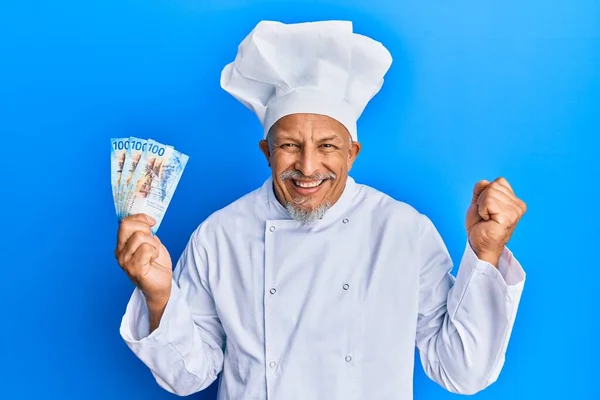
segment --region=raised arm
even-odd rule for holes
[[[453,264],[441,237],[430,220],[423,215],[419,244],[420,287],[419,310],[416,341],[422,364],[428,376],[450,391],[463,394],[472,394],[485,388],[497,380],[504,363],[505,355],[515,319],[526,276],[521,266],[506,245],[516,224],[525,211],[524,204],[511,195],[512,189],[500,178],[492,184],[483,180],[475,186],[473,200],[467,214],[467,230],[469,236],[456,279],[450,274]]]
[[[215,381],[223,366],[223,352],[225,337],[210,290],[205,279],[207,257],[199,228],[192,236],[176,266],[175,271],[171,273],[170,257],[156,237],[136,234],[137,242],[148,244],[136,247],[147,254],[138,254],[134,247],[125,245],[117,256],[121,265],[136,286],[123,317],[120,332],[127,345],[144,364],[150,369],[158,384],[168,391],[180,395],[187,395],[203,390]],[[120,229],[120,237],[126,237],[132,221],[123,220]],[[129,261],[124,258],[123,252],[133,253]]]

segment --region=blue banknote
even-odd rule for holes
[[[135,172],[137,166],[146,148],[147,140],[134,137],[130,137],[128,140],[126,154],[122,170],[123,169],[122,178],[117,189],[117,198],[118,208],[117,215],[119,220],[123,218],[125,210],[125,200],[126,190]]]
[[[188,156],[176,150],[171,146],[165,145],[149,139],[144,152],[138,163],[134,173],[125,190],[124,211],[123,216],[141,213],[147,214],[155,219],[156,223],[152,228],[152,232],[156,233],[163,219],[188,160]]]
[[[164,217],[189,158],[188,156],[176,150],[172,146],[163,144],[151,139],[142,139],[134,137],[111,139],[111,180],[116,212],[119,222],[125,217],[133,214],[144,213],[154,218],[157,222],[152,228],[152,233],[156,233]]]
[[[111,181],[112,191],[116,214],[119,215],[119,209],[118,190],[122,175],[127,149],[129,146],[129,138],[111,138]]]

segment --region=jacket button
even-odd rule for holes
[[[274,232],[276,228],[274,227],[276,226],[272,226],[268,229],[272,232]]]
[[[346,356],[345,359],[346,362],[350,362],[352,359],[352,357],[350,356]]]
[[[276,289],[275,288],[271,288],[270,291],[271,294],[275,294],[276,293]]]
[[[345,224],[349,222],[350,221],[346,218],[344,218],[342,222]]]
[[[276,362],[272,361],[269,363],[269,365],[272,369],[273,368],[277,365]]]
[[[349,285],[348,284],[344,284],[343,287],[344,290],[348,290],[349,289]]]

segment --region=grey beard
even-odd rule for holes
[[[286,204],[286,208],[291,217],[295,220],[305,224],[312,223],[321,219],[330,207],[329,203],[322,204],[313,209],[314,208],[309,208],[303,207],[298,204],[287,202]]]
[[[311,223],[321,219],[331,206],[329,202],[320,205],[315,208],[303,207],[304,203],[311,200],[307,197],[298,197],[292,202],[287,202],[285,208],[293,219],[302,223]],[[300,171],[294,170],[289,170],[284,172],[280,175],[280,179],[284,180],[293,179],[298,179],[307,178]],[[332,172],[325,174],[320,174],[318,173],[308,178],[315,180],[327,179],[336,180],[336,174]]]

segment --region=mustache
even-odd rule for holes
[[[322,180],[326,180],[328,179],[335,180],[337,177],[335,173],[331,172],[323,174],[322,173],[318,173],[308,176],[304,175],[301,171],[297,170],[289,170],[285,171],[279,176],[281,180],[293,179],[316,180],[314,181]]]

